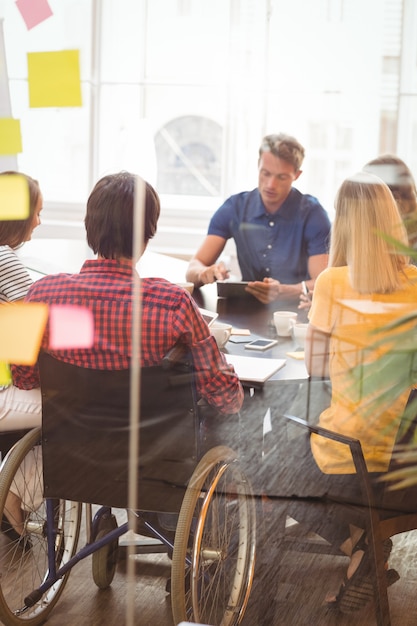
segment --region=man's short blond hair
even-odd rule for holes
[[[291,164],[296,172],[300,171],[305,155],[305,148],[293,137],[283,133],[267,135],[263,138],[259,150],[259,159],[266,152],[270,152],[275,156]]]

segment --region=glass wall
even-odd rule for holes
[[[49,0],[54,15],[28,31],[14,2],[0,0],[0,14],[3,24],[12,116],[21,121],[23,152],[17,156],[18,168],[39,178],[45,194],[45,220],[81,220],[86,198],[95,180],[106,172],[129,168],[155,183],[163,199],[160,231],[153,245],[163,242],[169,248],[169,231],[186,224],[191,234],[183,241],[188,253],[197,246],[211,214],[228,194],[257,186],[257,148],[263,134],[282,131],[295,135],[307,148],[303,176],[296,182],[301,190],[316,195],[332,215],[333,198],[340,181],[380,152],[396,152],[417,173],[416,62],[417,55],[416,10],[414,0],[294,0],[290,3],[279,0],[137,0]],[[83,105],[76,108],[29,108],[26,52],[80,49]]]

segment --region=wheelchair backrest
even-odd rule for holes
[[[139,509],[157,511],[177,511],[181,503],[185,487],[195,467],[198,456],[198,418],[196,412],[192,372],[188,366],[176,365],[142,368],[140,374],[140,407],[139,430],[134,434],[130,422],[130,370],[113,371],[88,369],[63,362],[46,353],[41,353],[39,359],[42,396],[42,441],[45,496],[102,504],[123,508],[127,507],[129,442],[132,436],[138,436],[137,483],[137,500]]]

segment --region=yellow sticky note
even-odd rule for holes
[[[26,178],[20,175],[15,174],[11,175],[4,175],[0,176],[0,221],[5,220],[22,220],[28,218],[29,214],[30,204],[29,187]]]
[[[27,303],[20,302],[16,303],[6,303],[0,305],[0,361],[24,365],[33,365],[37,360],[42,338],[48,318],[48,305],[40,303]]]
[[[22,145],[20,121],[12,118],[0,118],[0,155],[14,155],[22,152]]]
[[[286,355],[295,359],[300,360],[304,360],[305,356],[305,355],[304,351],[289,351],[291,352],[287,352]]]
[[[8,364],[3,362],[0,362],[0,386],[7,385],[11,384],[12,380],[12,378],[10,368]]]
[[[30,107],[73,107],[82,105],[80,76],[79,55],[79,50],[65,50],[53,52],[36,52],[28,53],[28,65],[29,99]]]

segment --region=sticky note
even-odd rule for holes
[[[63,349],[89,348],[93,345],[94,339],[94,321],[92,312],[88,309],[84,307],[72,305],[51,305],[50,310],[50,324],[49,347],[54,350]]]
[[[8,364],[3,362],[0,362],[0,386],[8,385],[12,383],[12,378],[10,368]]]
[[[26,178],[16,174],[11,175],[0,175],[0,220],[20,220],[28,218],[30,205],[29,187]]]
[[[24,365],[33,365],[37,360],[42,338],[48,318],[48,305],[39,303],[27,303],[20,302],[16,303],[5,303],[0,305],[0,361]]]
[[[291,352],[287,352],[286,355],[297,360],[304,360],[305,356],[305,355],[304,351],[289,351]]]
[[[81,91],[79,53],[77,49],[52,52],[33,52],[27,54],[28,62],[29,101],[30,107],[67,107],[82,106]]]
[[[53,15],[51,8],[47,0],[16,0],[16,5],[22,16],[28,30],[38,25],[49,17]]]
[[[0,155],[14,155],[22,152],[22,143],[20,121],[12,118],[0,118]]]

